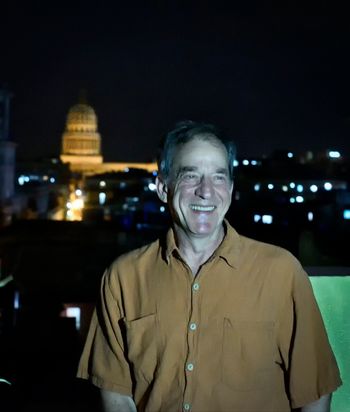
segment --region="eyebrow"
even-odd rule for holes
[[[194,172],[198,170],[198,167],[194,166],[183,166],[177,171],[176,176],[176,177],[180,176],[182,173],[189,172]],[[220,169],[216,169],[215,173],[222,174],[227,176],[228,174],[228,169],[226,168],[218,168]]]

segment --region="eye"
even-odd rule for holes
[[[187,173],[183,176],[183,180],[188,181],[194,181],[198,179],[198,175],[197,175],[193,173]]]
[[[225,182],[226,180],[226,176],[221,174],[217,175],[214,176],[214,181],[219,182]]]

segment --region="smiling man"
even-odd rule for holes
[[[100,298],[95,310],[77,376],[90,380],[101,389],[103,409],[108,412],[150,411],[239,412],[286,412],[296,408],[306,411],[329,412],[330,395],[341,383],[338,370],[308,278],[297,260],[286,250],[241,236],[223,219],[231,203],[235,149],[233,142],[226,140],[214,126],[187,121],[179,124],[167,134],[159,158],[159,173],[156,181],[159,198],[168,204],[173,224],[165,238],[118,258],[105,273],[102,281]]]

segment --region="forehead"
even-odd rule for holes
[[[228,156],[227,151],[224,145],[214,137],[204,138],[196,137],[184,144],[177,147],[174,153],[172,165],[173,169],[177,169],[184,166],[205,167],[214,166],[212,167],[228,168]]]

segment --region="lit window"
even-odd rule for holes
[[[104,205],[106,201],[106,193],[102,192],[100,192],[99,195],[99,203],[100,205]]]
[[[68,307],[66,310],[66,317],[71,318],[75,318],[76,328],[78,331],[80,328],[81,315],[81,311],[80,307]]]
[[[294,189],[296,185],[294,184],[296,183],[292,182],[289,184],[290,188]]]
[[[343,218],[346,220],[350,220],[350,209],[345,209],[343,212]]]
[[[242,163],[244,166],[248,166],[249,164],[249,160],[245,159],[242,161]]]
[[[271,184],[267,184],[269,185],[267,186],[269,190],[272,190],[274,187],[274,185],[270,183]]]
[[[333,186],[330,182],[325,182],[324,184],[324,188],[327,192],[328,191],[332,190]]]
[[[259,191],[260,189],[260,184],[258,183],[254,185],[254,189],[255,191]]]
[[[267,224],[272,224],[273,220],[273,219],[272,215],[263,215],[262,218],[262,223]]]
[[[314,212],[308,212],[308,219],[309,221],[313,221],[314,216],[313,213]]]
[[[24,185],[25,181],[25,180],[24,176],[20,176],[18,179],[19,186],[20,185]]]
[[[293,158],[294,156],[295,155],[291,152],[288,152],[287,156],[289,157],[287,158]]]
[[[302,193],[304,189],[303,186],[304,185],[298,184],[296,188],[297,190],[297,192]]]
[[[19,291],[15,291],[14,295],[14,299],[13,306],[14,304],[14,309],[19,309],[20,307],[20,295]]]
[[[297,203],[300,203],[304,202],[304,197],[302,196],[296,196],[295,200],[296,200]]]
[[[261,215],[255,214],[254,217],[254,222],[256,222],[256,223],[260,221],[261,219]]]
[[[314,193],[315,193],[319,190],[318,189],[317,185],[314,184],[310,186],[310,191]]]
[[[337,151],[331,150],[333,151],[329,151],[328,154],[329,158],[334,158],[332,159],[339,158],[341,157],[341,155],[339,151]]]
[[[73,209],[82,209],[84,207],[84,203],[83,199],[76,199],[72,201],[71,205]]]
[[[100,187],[105,187],[106,186],[106,182],[104,181],[100,181],[99,184]]]
[[[156,191],[156,184],[154,183],[149,183],[148,187],[150,191]]]

